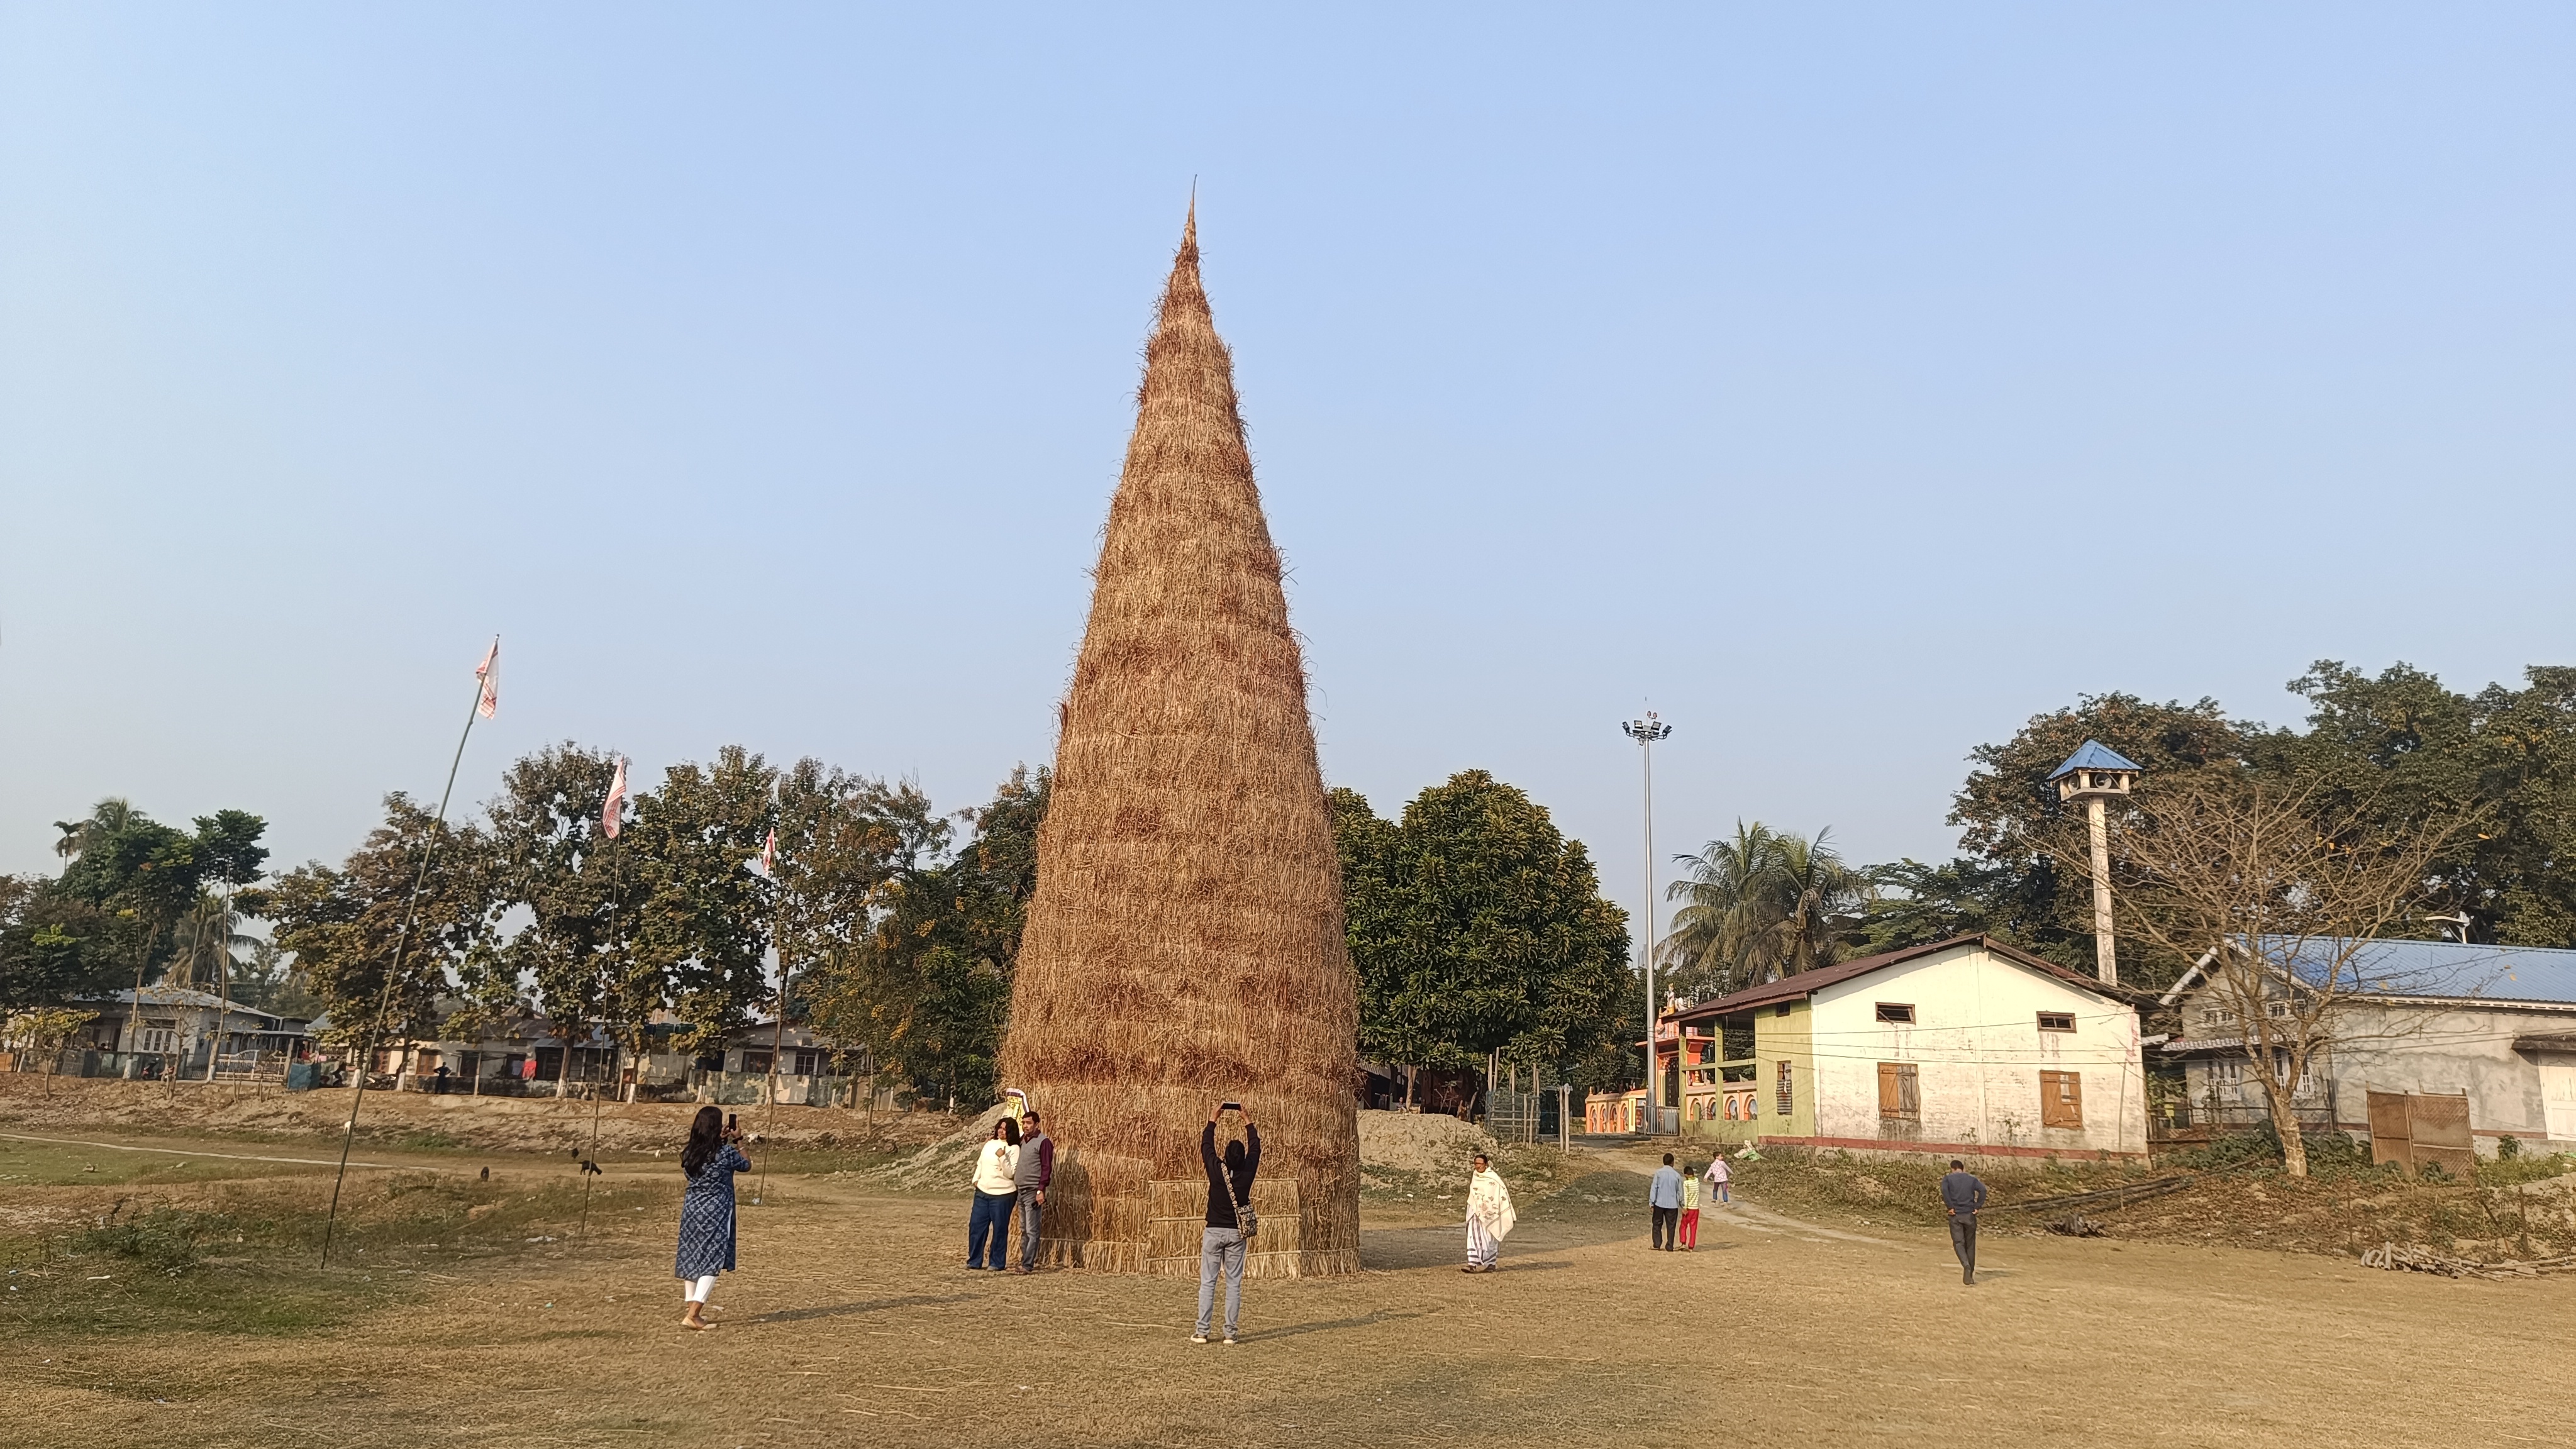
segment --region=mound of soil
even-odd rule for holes
[[[942,1136],[902,1160],[880,1169],[875,1175],[891,1185],[908,1190],[969,1191],[976,1157],[1006,1110],[998,1104],[959,1128]]]
[[[1370,1110],[1358,1113],[1363,1181],[1405,1174],[1424,1180],[1463,1183],[1469,1172],[1469,1160],[1475,1152],[1500,1153],[1498,1142],[1480,1128],[1451,1116]]]

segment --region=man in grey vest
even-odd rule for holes
[[[1054,1144],[1041,1128],[1040,1115],[1032,1109],[1023,1115],[1021,1144],[1014,1179],[1017,1209],[1021,1220],[1021,1248],[1019,1265],[1010,1271],[1024,1275],[1034,1271],[1040,1247],[1040,1217],[1046,1190],[1051,1181]]]

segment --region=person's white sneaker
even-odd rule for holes
[[[1231,1334],[1227,1334],[1222,1341],[1224,1346],[1236,1346],[1238,1341],[1235,1335]]]
[[[1208,1335],[1203,1332],[1197,1332],[1192,1335],[1190,1342],[1194,1344],[1203,1345],[1210,1341]]]

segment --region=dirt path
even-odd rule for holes
[[[1022,1279],[962,1271],[963,1202],[886,1194],[852,1179],[778,1177],[743,1221],[743,1268],[717,1291],[724,1328],[700,1337],[679,1333],[665,1224],[597,1243],[538,1248],[510,1265],[410,1274],[403,1304],[308,1336],[17,1337],[0,1347],[0,1375],[14,1385],[9,1442],[47,1442],[33,1426],[80,1423],[85,1438],[136,1445],[767,1444],[1006,1445],[1621,1444],[1703,1430],[1740,1444],[2368,1445],[2566,1443],[2562,1405],[2576,1401],[2575,1280],[2456,1284],[2312,1257],[2045,1238],[1990,1238],[1984,1287],[1961,1288],[1943,1242],[1899,1228],[1868,1238],[1753,1211],[1705,1217],[1699,1253],[1646,1253],[1641,1211],[1529,1224],[1508,1243],[1503,1274],[1462,1276],[1454,1224],[1370,1225],[1357,1278],[1248,1285],[1243,1347],[1188,1344],[1194,1284],[1060,1272]],[[2260,1356],[2286,1324],[2294,1346]]]

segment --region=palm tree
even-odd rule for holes
[[[55,826],[61,834],[53,847],[57,855],[68,862],[99,842],[125,828],[136,820],[139,814],[127,799],[108,796],[97,803],[88,817],[79,821],[55,821]]]
[[[1876,891],[1868,872],[1847,866],[1829,843],[1830,827],[1820,830],[1811,842],[1787,834],[1781,835],[1775,888],[1779,893],[1779,918],[1775,926],[1776,956],[1782,974],[1794,974],[1832,963],[1838,957],[1837,938],[1851,930]]]
[[[201,979],[221,984],[228,981],[234,965],[233,953],[263,944],[259,938],[237,931],[242,917],[233,910],[229,900],[206,891],[174,926],[172,959],[164,980],[173,986],[192,986]]]
[[[1674,857],[1688,875],[1667,888],[1667,900],[1685,902],[1672,918],[1661,964],[1685,992],[1730,991],[1763,979],[1770,964],[1777,916],[1775,883],[1781,854],[1781,839],[1759,821],[1748,825],[1739,818],[1733,840],[1712,840],[1700,854]]]
[[[1700,854],[1675,857],[1688,876],[1668,888],[1667,899],[1686,903],[1674,915],[1662,962],[1686,990],[1725,992],[1832,963],[1838,953],[1838,939],[1875,893],[1867,872],[1847,867],[1829,843],[1830,829],[1819,831],[1813,840],[1739,820],[1734,837],[1710,842]]]
[[[209,1047],[206,1080],[213,1081],[219,1069],[230,1011],[234,950],[262,945],[258,938],[237,931],[240,918],[228,898],[202,891],[193,905],[176,922],[173,929],[173,957],[163,981],[182,988],[190,987],[202,976],[214,982],[221,1005]]]

